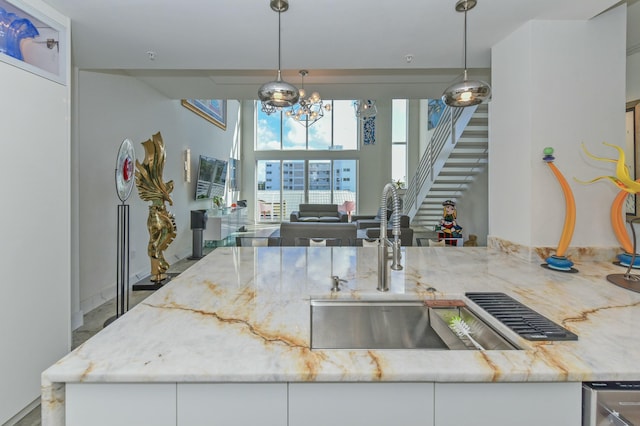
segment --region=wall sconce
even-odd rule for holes
[[[191,183],[191,156],[190,149],[186,149],[184,155],[184,178],[187,183]]]

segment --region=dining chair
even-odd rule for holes
[[[281,237],[264,237],[236,237],[236,246],[241,247],[268,247],[281,246]]]
[[[354,239],[350,239],[349,241],[351,246],[365,247],[369,247],[378,246],[378,239],[374,238],[356,238]]]
[[[260,218],[264,218],[265,220],[268,216],[272,221],[273,219],[273,206],[265,201],[263,200],[258,200],[258,202],[260,213]]]
[[[336,246],[342,246],[342,241],[338,238],[315,238],[299,237],[295,237],[295,246],[314,247],[331,246],[335,247]]]

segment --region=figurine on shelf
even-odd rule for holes
[[[451,239],[458,239],[463,237],[461,232],[463,228],[457,223],[457,212],[455,207],[455,203],[451,200],[447,200],[442,203],[443,207],[443,216],[440,221],[440,224],[435,227],[439,238],[444,238],[448,243],[454,241]],[[457,245],[456,243],[451,245]]]

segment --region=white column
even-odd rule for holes
[[[609,158],[618,158],[614,149],[603,146],[602,141],[624,146],[625,124],[626,6],[622,5],[588,21],[530,21],[492,47],[492,77],[493,99],[490,104],[489,233],[491,237],[530,247],[556,247],[561,236],[565,214],[564,196],[558,182],[542,160],[544,146],[555,148],[556,165],[568,181],[576,201],[576,225],[571,247],[603,247],[618,246],[609,221],[610,205],[617,192],[613,184],[607,181],[584,186],[573,179],[588,180],[601,175],[614,174],[614,164],[595,161],[583,155],[581,144],[585,144],[592,153]]]

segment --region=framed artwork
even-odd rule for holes
[[[67,72],[66,61],[69,38],[66,25],[44,14],[21,0],[0,0],[0,61],[4,62],[40,76],[64,85],[67,85]]]
[[[184,99],[180,101],[182,105],[206,120],[210,122],[224,130],[226,130],[227,100],[214,100],[192,99]]]

